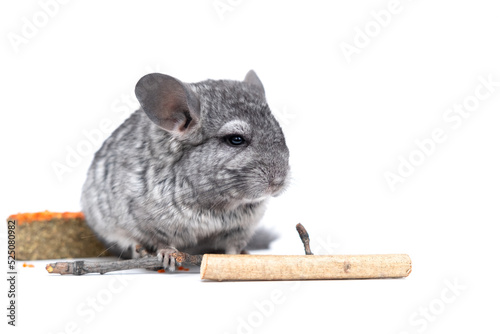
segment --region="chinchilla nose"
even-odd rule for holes
[[[274,172],[275,173],[270,173],[268,176],[268,188],[272,195],[277,196],[286,187],[288,174],[288,165],[284,168],[282,167]]]
[[[278,196],[284,189],[287,186],[289,173],[289,154],[288,149],[284,143],[280,141],[279,145],[273,150],[268,150],[261,161],[262,165],[261,166],[265,179],[263,180],[267,185],[266,192],[271,194],[273,196]]]
[[[285,178],[281,176],[275,176],[269,180],[269,186],[274,188],[278,188],[283,186],[285,182]]]
[[[285,188],[286,184],[286,179],[284,178],[276,178],[269,182],[268,190],[271,196],[277,196],[282,193],[282,192]]]

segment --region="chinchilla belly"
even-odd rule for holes
[[[204,210],[185,208],[176,208],[164,204],[160,206],[150,203],[144,203],[140,204],[119,200],[114,203],[112,210],[109,206],[103,211],[99,211],[100,205],[89,207],[86,211],[88,223],[101,238],[114,254],[124,258],[134,257],[135,246],[139,244],[151,252],[155,252],[160,249],[170,247],[192,254],[213,253],[222,253],[242,250],[251,238],[264,212],[264,203],[258,204],[245,205],[233,210],[222,211],[214,210]]]
[[[264,205],[245,205],[232,211],[197,210],[185,209],[181,212],[177,211],[166,212],[158,217],[149,219],[137,225],[142,227],[137,232],[140,236],[140,242],[147,245],[155,250],[170,246],[189,253],[196,254],[208,252],[224,252],[233,247],[238,248],[244,248],[253,235],[254,231],[264,212]]]

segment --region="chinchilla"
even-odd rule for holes
[[[170,270],[175,270],[175,261],[169,255],[177,250],[193,254],[216,252],[236,254],[255,244],[270,242],[262,233],[255,234],[256,228],[264,213],[267,200],[283,192],[289,180],[289,153],[282,130],[267,104],[263,85],[253,70],[242,81],[222,80],[208,80],[196,83],[184,83],[170,76],[156,73],[146,75],[138,81],[135,91],[141,107],[112,133],[95,155],[83,187],[81,203],[88,225],[113,253],[123,258],[135,257],[135,246],[140,245],[150,252],[158,255]]]

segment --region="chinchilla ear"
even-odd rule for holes
[[[138,82],[135,88],[135,93],[144,111],[151,120],[155,124],[177,136],[183,136],[190,132],[198,124],[200,115],[200,106],[199,101],[195,94],[187,85],[176,79],[170,76],[158,73],[153,73],[144,76]]]
[[[255,72],[256,71],[250,70],[246,75],[244,80],[242,81],[251,84],[257,87],[260,92],[263,95],[261,96],[265,96],[265,92],[264,87],[262,83]]]

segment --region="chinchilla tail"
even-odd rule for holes
[[[259,227],[255,232],[245,249],[250,250],[256,250],[269,249],[272,242],[279,238],[279,235],[271,229],[263,227]]]

